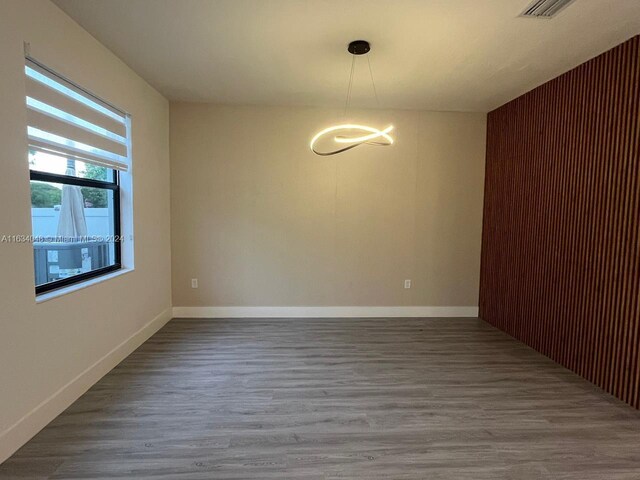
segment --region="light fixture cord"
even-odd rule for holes
[[[374,79],[370,62],[369,54],[366,55],[367,58],[368,66],[372,83],[377,106],[379,109],[380,105],[379,100],[375,83]]]
[[[346,116],[350,103],[351,94],[352,88],[353,80],[355,65],[355,55],[352,55],[352,61],[349,80],[349,83],[347,92],[347,96],[344,110],[343,117],[347,117]]]

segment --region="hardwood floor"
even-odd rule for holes
[[[173,320],[109,374],[0,467],[0,478],[273,479],[405,479],[456,480],[513,479],[640,480],[640,413],[478,319],[305,319],[295,320]]]

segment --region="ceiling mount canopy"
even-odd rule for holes
[[[348,46],[348,52],[354,55],[364,55],[370,51],[370,43],[364,40],[356,40],[351,42]]]
[[[344,152],[364,144],[376,146],[389,146],[393,144],[393,139],[389,134],[393,129],[392,125],[379,129],[366,125],[360,125],[346,122],[325,128],[315,134],[310,143],[311,150],[316,154],[322,156],[329,156]],[[371,49],[369,42],[364,40],[355,40],[350,42],[347,49],[349,53],[353,55],[352,60],[346,101],[343,115],[345,119],[350,103],[356,57],[367,54]],[[366,57],[377,106],[379,106],[378,98],[369,57]],[[333,136],[333,143],[325,149],[318,148],[317,144],[325,139],[324,143],[329,143],[329,133]]]

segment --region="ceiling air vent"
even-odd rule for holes
[[[575,0],[535,0],[519,15],[523,17],[536,18],[552,18],[571,3]]]

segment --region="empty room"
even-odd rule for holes
[[[0,266],[0,479],[640,480],[640,0],[0,0]]]

